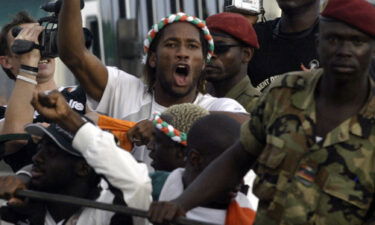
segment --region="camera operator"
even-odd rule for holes
[[[33,111],[35,111],[30,102],[34,91],[42,92],[57,89],[63,94],[73,109],[82,114],[85,112],[85,105],[86,99],[85,94],[81,88],[70,87],[66,88],[58,88],[53,78],[55,70],[55,58],[41,58],[40,50],[34,49],[29,52],[17,55],[13,52],[11,47],[16,39],[32,41],[36,44],[39,43],[38,38],[44,29],[32,18],[25,12],[18,12],[11,21],[2,28],[0,35],[0,63],[3,69],[10,79],[15,80],[15,85],[9,100],[7,106],[1,106],[1,111],[5,111],[5,118],[0,118],[0,123],[3,128],[0,131],[2,137],[6,136],[11,140],[4,144],[0,143],[4,149],[2,153],[4,159],[12,168],[15,171],[31,163],[31,158],[35,150],[35,145],[24,135],[22,140],[14,140],[15,134],[25,134],[24,125],[33,122],[48,122],[38,114]],[[12,34],[12,30],[16,27],[23,28],[15,38]]]

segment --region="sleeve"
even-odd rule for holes
[[[137,162],[130,153],[122,150],[116,146],[113,135],[102,130],[90,123],[86,123],[77,132],[73,140],[73,147],[82,153],[89,165],[93,167],[98,174],[104,175],[113,186],[119,189],[123,192],[125,202],[131,207],[148,210],[151,200],[151,181],[149,177],[147,167],[145,164]]]
[[[238,113],[247,113],[247,112],[241,104],[234,100],[229,98],[219,98],[215,100],[214,103],[210,106],[209,111],[224,111]]]
[[[108,79],[107,84],[100,101],[98,102],[87,96],[87,102],[89,107],[95,111],[105,115],[108,115],[119,119],[122,115],[117,115],[118,112],[129,108],[142,98],[145,88],[144,83],[138,78],[132,75],[118,69],[114,67],[107,67],[108,73]]]
[[[267,100],[268,98],[268,94],[261,97],[255,106],[251,113],[251,119],[242,125],[241,130],[240,139],[241,143],[246,151],[247,151],[253,155],[258,156],[263,149],[266,143],[266,131],[265,126],[266,128],[267,118],[269,117],[268,113],[271,113],[272,110],[267,110],[268,104],[271,103]]]

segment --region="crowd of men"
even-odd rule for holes
[[[375,5],[366,0],[328,0],[322,10],[320,0],[277,0],[283,15],[275,20],[253,24],[240,13],[226,12],[209,16],[205,21],[181,12],[167,16],[151,28],[144,43],[145,57],[144,74],[133,75],[114,67],[106,66],[85,47],[79,0],[64,0],[59,15],[57,43],[61,60],[72,72],[79,82],[78,87],[58,87],[53,79],[55,59],[41,57],[38,38],[43,28],[25,12],[19,12],[0,32],[0,65],[15,85],[7,105],[0,108],[0,151],[2,159],[12,167],[14,175],[0,176],[0,197],[8,201],[0,209],[1,219],[14,224],[37,225],[74,225],[169,224],[181,216],[204,223],[234,225],[265,224],[296,225],[303,224],[334,225],[375,225]],[[147,211],[147,218],[63,203],[21,198],[16,191],[25,189],[88,199],[93,201],[124,206]],[[14,53],[11,46],[20,41],[33,44],[35,48],[21,54]],[[16,36],[12,30],[19,27],[23,29]]]

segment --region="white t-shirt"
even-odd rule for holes
[[[147,119],[151,119],[154,112],[162,113],[167,108],[160,105],[155,101],[153,93],[149,92],[147,86],[143,81],[136,77],[114,67],[107,67],[108,73],[108,81],[100,103],[88,97],[89,106],[98,113],[104,114],[115,118],[137,122]],[[199,93],[193,104],[198,105],[210,111],[227,111],[232,112],[247,113],[246,111],[239,103],[232,99],[226,98],[217,98],[207,94],[204,95]],[[148,151],[146,153],[144,148],[135,148],[132,153],[136,159],[144,162],[149,165]]]
[[[165,182],[160,193],[159,201],[170,201],[180,196],[184,190],[184,185],[182,181],[182,177],[185,170],[184,168],[178,168],[173,170],[168,177]],[[216,209],[204,207],[196,207],[187,212],[186,215],[187,218],[205,222],[217,224],[224,224],[225,222],[227,211],[226,209]],[[240,207],[245,208],[254,209],[250,202],[246,196],[239,191],[235,199],[240,206]]]

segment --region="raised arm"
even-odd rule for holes
[[[108,80],[108,73],[106,68],[99,59],[88,50],[86,48],[84,44],[84,39],[82,27],[82,22],[80,10],[80,0],[64,0],[62,6],[59,17],[58,30],[58,44],[59,56],[64,63],[73,73],[89,96],[97,101],[101,99]]]
[[[37,88],[37,76],[26,72],[23,70],[19,70],[16,76],[15,85],[9,100],[7,109],[5,114],[5,118],[1,134],[14,134],[25,133],[24,128],[25,125],[33,121],[34,109],[30,103],[33,93]],[[37,43],[38,41],[38,37],[43,28],[37,24],[31,24],[24,27],[16,38],[16,39],[28,40]],[[39,50],[35,49],[30,52],[21,55],[15,56],[21,65],[37,68],[40,60],[40,54]],[[10,141],[5,144],[5,153],[6,155],[17,152],[28,142],[25,140],[19,140],[17,141]]]
[[[74,148],[82,153],[89,165],[99,174],[104,175],[113,186],[119,189],[123,192],[125,200],[128,206],[143,209],[148,209],[151,199],[151,181],[148,175],[147,166],[142,163],[138,163],[131,154],[118,148],[116,145],[113,135],[104,131],[92,124],[85,122],[80,115],[72,110],[65,101],[64,97],[55,90],[47,95],[42,93],[34,95],[32,103],[39,113],[75,135],[73,142]]]

